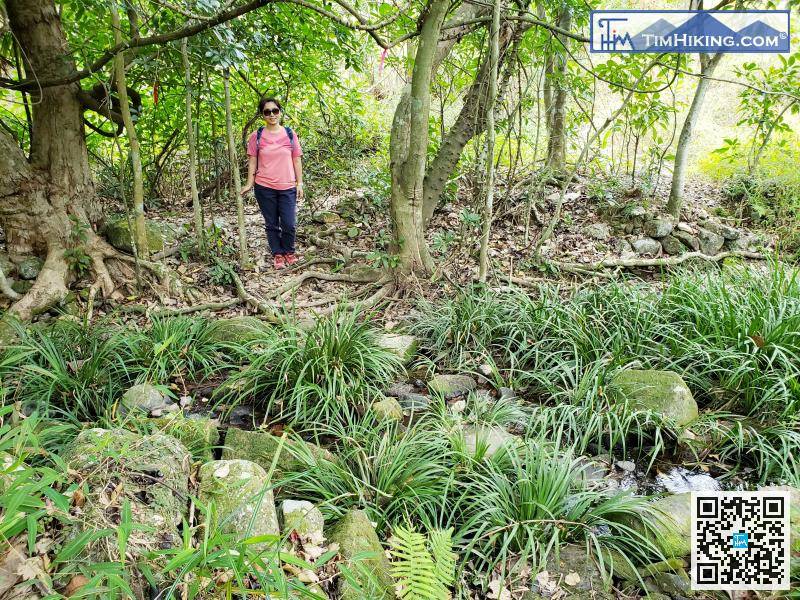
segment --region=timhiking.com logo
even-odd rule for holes
[[[680,53],[788,53],[790,49],[790,19],[788,10],[756,11],[705,11],[597,10],[591,12],[591,52],[603,53],[675,52]]]

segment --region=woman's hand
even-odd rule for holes
[[[243,197],[253,189],[253,183],[247,183],[242,189],[240,193]]]

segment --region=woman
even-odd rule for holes
[[[278,100],[270,97],[261,99],[258,109],[266,124],[251,134],[246,148],[249,159],[247,183],[242,190],[243,195],[253,189],[266,224],[267,239],[273,256],[275,269],[281,269],[298,261],[295,251],[296,213],[298,203],[303,200],[302,161],[302,150],[299,138],[291,129],[280,124],[282,108]]]

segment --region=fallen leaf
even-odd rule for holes
[[[564,583],[570,586],[574,586],[578,585],[581,581],[580,575],[576,572],[569,572],[564,579]]]
[[[79,574],[72,577],[65,589],[64,594],[66,597],[70,597],[80,590],[84,586],[89,583],[89,578]]]

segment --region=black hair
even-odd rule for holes
[[[258,114],[261,115],[263,114],[263,111],[267,103],[271,102],[275,104],[281,112],[283,112],[283,108],[279,100],[273,97],[264,97],[259,101],[258,110]]]

